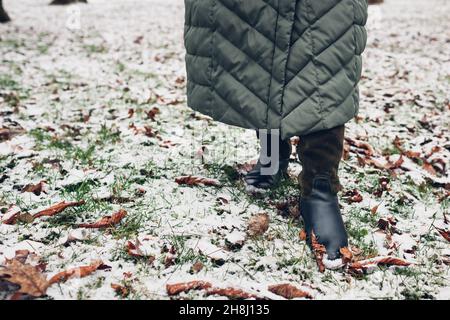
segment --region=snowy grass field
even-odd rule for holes
[[[441,0],[388,0],[382,5],[370,7],[359,117],[347,125],[345,155],[340,171],[343,187],[340,198],[353,256],[341,269],[319,272],[316,260],[301,237],[302,228],[296,203],[299,192],[296,178],[302,167],[292,155],[291,179],[263,198],[246,194],[241,176],[258,154],[255,133],[217,123],[186,108],[183,36],[184,5],[182,0],[90,0],[88,5],[48,6],[48,0],[3,1],[13,21],[0,27],[0,299],[191,299],[280,299],[296,297],[300,299],[450,299],[450,21],[450,1]],[[24,271],[25,279],[12,274],[11,269]]]

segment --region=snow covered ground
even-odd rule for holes
[[[8,265],[12,259],[33,267],[43,280],[68,270],[63,278],[46,285],[44,299],[160,299],[177,298],[214,299],[247,294],[269,299],[284,299],[268,286],[289,283],[316,299],[450,299],[449,197],[450,193],[450,58],[450,2],[443,0],[387,0],[384,5],[370,7],[369,38],[361,87],[360,116],[348,125],[345,158],[341,166],[343,215],[349,232],[354,262],[344,268],[319,272],[314,257],[299,236],[302,225],[298,221],[296,176],[302,167],[294,160],[291,167],[292,178],[263,199],[245,194],[240,174],[257,155],[257,142],[253,132],[218,124],[186,108],[183,39],[183,0],[90,0],[88,5],[50,7],[47,0],[5,1],[4,5],[14,22],[0,26],[0,251],[0,265]],[[166,285],[199,280],[210,282],[214,288],[233,288],[242,292],[232,294],[200,288],[169,296]],[[258,213],[266,213],[270,219],[267,231],[250,237],[247,230]],[[105,229],[81,227],[121,210],[128,212],[121,221],[107,221]],[[211,185],[184,185],[176,178],[190,175],[208,178]],[[17,294],[18,286],[6,285],[0,281],[1,298],[28,298]],[[68,208],[31,216],[62,201],[78,203]],[[357,267],[356,261],[379,257],[388,262]]]

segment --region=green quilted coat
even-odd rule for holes
[[[186,50],[187,84],[188,105],[193,109],[209,116],[218,121],[240,127],[258,129],[279,129],[283,138],[305,134],[342,125],[357,114],[359,105],[358,83],[361,76],[362,63],[361,56],[366,44],[367,36],[364,26],[367,19],[367,0],[185,0],[185,27],[184,38]]]

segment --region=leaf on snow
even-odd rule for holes
[[[29,184],[24,187],[21,192],[29,192],[33,193],[37,196],[39,196],[42,192],[46,192],[44,190],[45,181],[40,181],[39,183],[35,184]]]
[[[189,176],[181,176],[176,178],[175,180],[177,184],[184,185],[195,186],[199,185],[212,186],[219,186],[220,184],[219,180],[204,177],[188,175]]]
[[[11,225],[16,223],[18,217],[21,213],[20,208],[14,205],[10,207],[2,217],[1,222],[4,224]]]
[[[75,202],[67,202],[63,201],[59,203],[41,211],[40,211],[33,215],[34,220],[35,219],[44,216],[53,216],[63,211],[67,208],[69,207],[73,207],[82,205],[86,202],[83,200]]]
[[[204,281],[193,281],[189,282],[172,284],[167,284],[166,286],[166,290],[168,294],[168,295],[173,296],[171,295],[176,295],[182,292],[187,292],[191,290],[204,290],[212,287],[212,284],[208,282]]]
[[[67,281],[68,279],[75,278],[80,278],[85,277],[91,274],[102,267],[106,267],[105,266],[101,260],[97,260],[87,266],[83,266],[70,269],[60,272],[51,277],[49,281],[50,285],[55,283],[59,283]]]
[[[129,292],[129,289],[125,286],[119,285],[121,284],[111,283],[111,287],[116,293],[118,295],[124,298],[128,296]]]
[[[307,234],[305,230],[303,229],[301,229],[299,233],[299,236],[300,240],[305,241],[307,240]]]
[[[354,262],[349,265],[349,270],[363,271],[373,266],[407,266],[411,265],[411,263],[399,258],[387,256],[385,257],[378,257],[360,261]]]
[[[259,213],[251,217],[248,223],[248,228],[247,232],[249,236],[253,237],[262,235],[268,230],[269,226],[270,219],[267,213]]]
[[[278,285],[273,285],[268,287],[268,290],[273,293],[277,295],[281,296],[287,299],[300,298],[305,298],[312,299],[312,295],[307,292],[303,291],[292,285],[288,284],[282,284]]]
[[[347,247],[342,247],[344,248],[340,248],[340,252],[342,257],[342,262],[345,263],[349,263],[353,261],[353,254],[351,250]]]
[[[16,284],[20,286],[20,289],[16,293],[26,294],[35,297],[40,297],[45,295],[46,291],[50,284],[49,283],[39,269],[31,265],[23,263],[16,259],[7,260],[4,266],[0,266],[0,278],[12,283]]]
[[[130,241],[127,242],[126,246],[127,252],[130,256],[135,257],[143,257],[144,255],[144,254],[140,248],[140,243],[137,239],[136,244]]]
[[[101,219],[94,223],[89,223],[79,224],[78,227],[83,228],[106,228],[111,227],[120,223],[123,218],[127,215],[127,211],[126,211],[122,209],[117,212],[112,214],[112,216],[106,216],[101,218]]]
[[[324,245],[318,243],[316,235],[315,235],[313,231],[311,235],[311,240],[312,250],[314,254],[319,270],[319,272],[324,272],[325,270],[325,266],[323,260],[324,254],[326,253],[326,249]]]
[[[261,298],[253,294],[251,294],[240,289],[230,288],[211,288],[206,291],[207,296],[208,295],[218,295],[227,297],[230,299],[250,299],[252,298],[257,299],[261,299]]]
[[[435,227],[436,229],[442,236],[443,237],[448,241],[450,242],[450,231],[447,231],[443,229]]]

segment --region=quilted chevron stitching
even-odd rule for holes
[[[234,12],[228,7],[219,0],[216,0],[233,15],[239,18],[240,22],[241,21],[250,27],[265,38],[267,40],[273,43],[277,46],[278,49],[282,50],[282,49],[278,47],[275,40],[270,39],[269,36],[266,35],[255,27],[251,25],[251,24],[238,14]]]
[[[322,50],[318,53],[316,54],[315,55],[313,51],[313,56],[316,57],[320,56],[320,55],[326,51],[332,46],[336,44],[336,42],[337,42],[349,32],[347,31],[351,30],[354,26],[353,24],[348,28],[337,38],[330,44],[328,45]],[[297,72],[295,74],[288,82],[287,84],[288,86],[290,82],[302,72],[304,68],[308,65],[310,61],[314,60],[313,59],[309,59],[309,62],[301,69]],[[311,35],[309,36],[313,38],[313,36]]]
[[[251,56],[243,50],[241,49],[223,34],[218,30],[215,31],[224,39],[229,43],[235,48],[242,53],[247,57],[250,59],[257,65],[267,73],[269,74],[272,73],[263,66],[256,61],[256,59]]]
[[[262,99],[264,98],[262,98],[247,86],[244,82],[239,80],[236,76],[229,71],[222,65],[218,62],[217,61],[217,65],[221,67],[224,71],[232,77],[235,81],[241,85],[249,92],[259,99],[263,104],[267,104],[267,102]]]
[[[317,91],[319,87],[317,85],[314,90],[298,103],[285,115],[282,117],[284,118],[288,116],[296,109],[308,99]],[[321,86],[323,86],[327,84],[333,79],[341,72],[343,71],[348,64],[352,62],[353,59],[355,59],[355,56],[352,56],[352,57],[348,62],[347,64],[342,66],[336,73],[326,81],[320,85]]]

